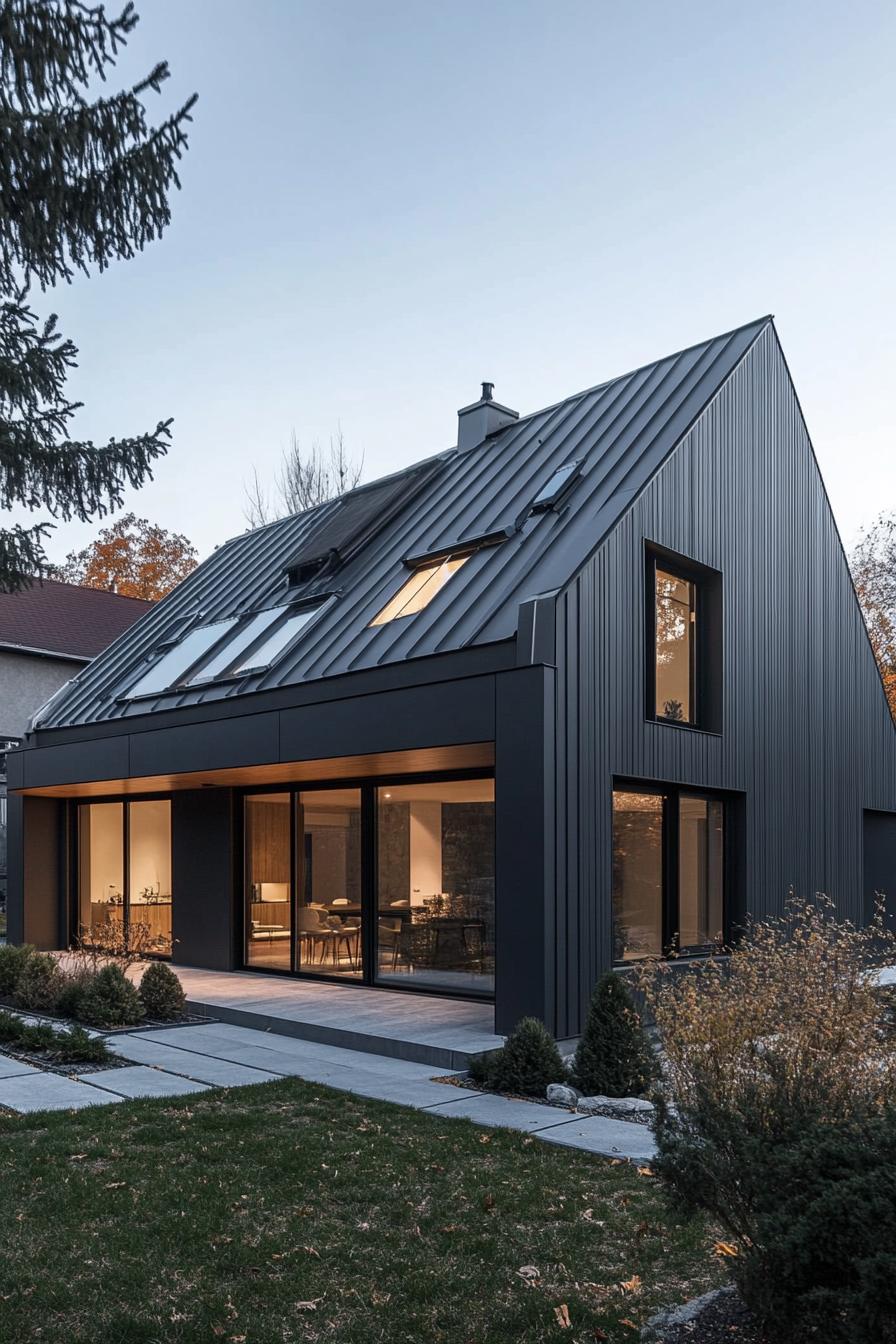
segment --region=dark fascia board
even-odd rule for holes
[[[514,528],[505,528],[496,531],[466,538],[451,545],[440,546],[435,549],[406,556],[402,562],[409,568],[415,568],[442,560],[452,556],[472,554],[476,551],[501,544],[514,535]]]
[[[516,641],[514,637],[507,640],[358,671],[307,683],[258,692],[141,715],[125,716],[68,727],[56,727],[36,730],[22,748],[53,746],[137,733],[201,722],[224,721],[248,715],[364,696],[375,692],[475,676],[511,669],[516,666]]]
[[[10,642],[0,641],[0,651],[25,655],[31,657],[36,657],[78,663],[85,665],[93,661],[93,655],[70,653],[19,644]]]

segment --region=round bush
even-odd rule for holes
[[[566,1069],[555,1041],[542,1022],[533,1018],[523,1018],[509,1035],[503,1047],[489,1055],[484,1062],[484,1069],[475,1071],[474,1078],[485,1082],[488,1087],[500,1091],[543,1097],[549,1084],[566,1081]]]
[[[608,972],[599,979],[593,993],[583,1033],[577,1048],[573,1064],[573,1076],[577,1087],[586,1094],[619,1097],[641,1096],[647,1089],[655,1072],[654,1057],[628,985],[620,974]]]
[[[140,982],[139,992],[147,1017],[160,1021],[180,1020],[185,1014],[186,997],[178,977],[163,961],[151,962],[145,971]]]
[[[25,966],[35,950],[31,945],[2,945],[0,949],[0,997],[9,997],[15,994]]]
[[[104,1028],[133,1025],[139,1022],[144,1015],[144,1008],[137,990],[129,981],[120,967],[113,963],[103,967],[85,989],[80,1000],[79,1015],[82,1020],[90,1025]]]
[[[81,1006],[84,994],[95,978],[95,972],[80,968],[64,972],[64,982],[57,1003],[57,1011],[60,1015],[77,1019],[81,1014]]]
[[[34,1011],[52,1012],[57,1006],[59,998],[64,986],[64,977],[55,958],[47,953],[32,952],[25,963],[14,996],[15,1001],[18,1006]]]

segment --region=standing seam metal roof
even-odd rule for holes
[[[409,505],[400,510],[327,580],[335,597],[305,631],[291,652],[263,673],[129,702],[118,698],[164,639],[190,616],[208,622],[278,604],[304,590],[288,590],[285,569],[318,531],[326,533],[341,505],[336,500],[231,539],[82,673],[41,720],[41,727],[81,724],[208,702],[514,637],[520,602],[566,584],[597,547],[694,422],[771,319],[766,317],[643,367],[518,420],[470,450],[451,449],[436,458]],[[404,560],[503,529],[516,529],[505,542],[476,551],[424,610],[413,616],[372,628],[369,623],[408,575]],[[557,510],[526,516],[532,500],[557,468],[577,457],[582,469]],[[419,480],[419,463],[395,477]],[[352,497],[383,487],[381,480],[353,491]]]

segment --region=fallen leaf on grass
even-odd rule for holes
[[[633,1330],[637,1330],[640,1328],[630,1318],[620,1318],[619,1324]]]
[[[494,1209],[496,1202],[495,1195],[488,1191],[483,1197],[482,1202],[483,1210],[488,1211]]]
[[[634,1275],[629,1279],[621,1282],[620,1286],[623,1292],[632,1293],[636,1293],[640,1291],[642,1283],[640,1276]]]
[[[104,1189],[115,1189],[122,1188],[126,1185],[126,1181],[113,1181],[115,1182],[110,1182],[105,1185]]]
[[[608,1341],[609,1337],[605,1331],[600,1327],[594,1327],[593,1332],[593,1336],[594,1340],[599,1342]]]
[[[648,1166],[640,1166],[636,1168],[638,1176],[650,1177],[654,1177],[655,1174],[652,1168]]]
[[[554,1308],[554,1313],[558,1323],[563,1328],[570,1328],[572,1323],[570,1317],[567,1305],[563,1304]]]
[[[296,1310],[301,1311],[316,1311],[319,1302],[323,1300],[323,1296],[319,1298],[311,1300],[297,1302],[295,1305]]]
[[[537,1267],[530,1265],[524,1265],[515,1272],[527,1282],[531,1283],[540,1278],[540,1272]]]
[[[714,1254],[720,1257],[737,1257],[739,1253],[737,1246],[723,1241],[717,1241],[713,1247]]]

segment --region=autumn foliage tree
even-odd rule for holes
[[[882,513],[861,534],[851,557],[851,566],[856,589],[894,719],[896,719],[896,513]]]
[[[82,550],[70,553],[58,574],[63,580],[83,586],[117,592],[121,595],[155,601],[164,596],[197,566],[197,552],[186,536],[171,532],[129,513],[101,531],[96,541]]]
[[[71,423],[80,405],[66,396],[65,383],[77,360],[77,347],[57,330],[55,316],[38,317],[28,297],[34,287],[44,290],[134,255],[160,236],[170,221],[169,195],[179,185],[176,167],[185,150],[193,99],[154,124],[146,104],[168,77],[168,65],[159,62],[134,86],[95,95],[138,21],[131,2],[114,18],[101,6],[70,0],[2,0],[0,6],[0,509],[40,510],[51,518],[93,520],[121,507],[125,487],[138,487],[151,477],[153,462],[166,451],[170,421],[159,421],[154,428],[102,444],[73,437]],[[0,590],[19,590],[47,568],[43,542],[52,523],[43,520],[28,528],[18,524],[0,528]]]

